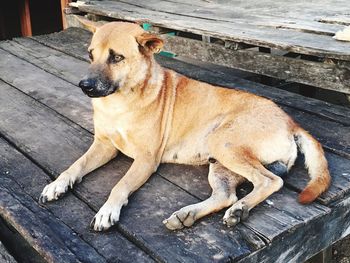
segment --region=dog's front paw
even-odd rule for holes
[[[172,230],[181,229],[184,227],[188,227],[193,225],[196,219],[195,216],[195,212],[191,210],[184,208],[183,208],[178,211],[174,212],[169,218],[164,220],[163,223],[168,229]]]
[[[243,203],[236,203],[226,211],[224,216],[223,219],[223,223],[229,227],[231,227],[248,218],[249,212],[248,206]]]
[[[107,201],[100,209],[93,219],[90,225],[91,229],[92,229],[96,231],[103,231],[108,229],[119,221],[120,212],[121,208],[120,206],[111,204]]]
[[[65,180],[58,179],[53,182],[45,186],[39,198],[39,202],[43,204],[49,201],[56,200],[66,192],[67,192],[68,188],[70,185],[69,181]]]

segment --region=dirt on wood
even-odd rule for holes
[[[332,262],[337,263],[350,263],[350,236],[347,236],[347,237],[340,241],[334,244],[332,251],[333,256],[332,257]]]

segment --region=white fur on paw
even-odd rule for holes
[[[107,201],[100,209],[93,219],[90,225],[91,228],[96,231],[103,231],[108,229],[119,221],[121,206],[109,204]]]
[[[246,205],[242,202],[238,202],[233,205],[226,211],[224,216],[223,219],[223,223],[229,227],[231,227],[248,218],[249,212],[248,206]]]
[[[48,201],[56,200],[67,191],[69,186],[70,186],[70,182],[67,180],[58,179],[51,183],[45,186],[45,187],[43,190],[39,199],[39,202],[44,203]]]
[[[169,218],[164,220],[163,223],[168,229],[172,230],[181,229],[184,227],[188,227],[193,225],[196,219],[195,216],[195,212],[192,211],[185,208],[183,208],[178,211],[174,212]]]

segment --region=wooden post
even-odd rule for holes
[[[29,4],[29,0],[22,0],[20,6],[20,14],[21,30],[22,36],[32,36],[32,31],[30,13]]]
[[[66,29],[67,27],[67,23],[66,16],[64,12],[65,8],[68,6],[69,2],[72,2],[69,0],[61,0],[61,9],[62,21],[62,25],[63,29]]]

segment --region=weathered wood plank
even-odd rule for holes
[[[174,70],[180,73],[199,80],[211,83],[215,85],[242,89],[271,99],[281,104],[291,106],[306,111],[314,113],[332,120],[338,121],[350,126],[350,109],[340,106],[335,105],[289,92],[284,92],[279,89],[254,82],[247,81],[235,76],[236,70],[225,68],[225,72],[218,66],[216,70],[212,66],[209,70],[203,67],[202,63],[193,65],[177,61],[178,60],[158,56],[157,59],[160,64],[166,67]],[[36,36],[33,38],[43,44],[84,60],[89,62],[87,54],[82,46],[82,41],[90,41],[91,33],[78,28],[70,28],[62,32],[48,35]],[[14,54],[28,60],[30,57],[18,51]],[[53,70],[62,71],[54,65],[50,67],[55,67]],[[71,81],[68,75],[63,76]],[[47,50],[44,54],[49,54],[50,50]],[[5,48],[1,43],[0,48]],[[10,52],[15,52],[13,47]],[[33,44],[27,44],[29,48]],[[26,42],[23,38],[22,42]],[[32,49],[36,49],[34,46]]]
[[[203,61],[209,61],[216,64],[240,69],[255,73],[289,81],[306,84],[350,94],[350,62],[347,68],[346,65],[328,64],[319,62],[315,62],[303,60],[268,54],[250,50],[231,50],[219,45],[207,43],[200,41],[178,37],[164,35],[165,43],[164,49],[174,53]]]
[[[213,61],[218,64],[225,65],[245,70],[252,72],[310,85],[341,92],[350,93],[349,85],[350,81],[349,76],[350,65],[343,65],[320,63],[259,53],[252,51],[242,50],[235,52],[222,47],[205,43],[198,41],[185,40],[175,37],[169,39],[167,48],[179,54],[187,55],[207,61]],[[233,21],[238,24],[250,24],[260,18],[250,14],[244,14],[244,23],[239,18],[241,13],[239,10],[221,9],[217,7],[214,9],[206,9],[200,11],[201,8],[197,8],[192,11],[193,7],[186,8],[164,1],[157,2],[151,1],[147,1],[147,3],[136,3],[128,0],[128,4],[132,4],[138,7],[141,6],[151,10],[161,12],[161,10],[173,10],[167,12],[190,16],[192,19],[196,12],[200,12],[200,18],[204,18],[216,21]],[[286,23],[273,22],[274,17],[264,18],[256,27],[263,31],[261,24],[269,27],[284,28],[293,27],[300,18]],[[306,26],[298,29],[309,32],[313,30]],[[312,23],[323,26],[327,24],[318,23],[314,21]],[[339,28],[332,33],[329,33],[332,37]]]
[[[322,217],[316,218],[301,228],[295,229],[285,235],[281,239],[274,241],[280,243],[280,246],[267,246],[251,254],[238,262],[242,263],[249,262],[303,262],[313,255],[326,248],[337,240],[341,239],[350,234],[350,197],[348,196],[333,207],[332,212]]]
[[[92,38],[92,33],[83,29],[79,28],[68,28],[66,30],[50,34],[44,35],[33,36],[32,38],[39,42],[52,48],[58,50],[67,54],[70,56],[87,61],[89,61],[89,58],[87,50]]]
[[[348,14],[339,14],[335,15],[329,16],[319,18],[318,21],[320,22],[334,24],[346,25],[350,25],[350,15]]]
[[[321,23],[313,19],[307,14],[308,12],[307,4],[303,2],[304,8],[300,10],[297,17],[290,12],[282,12],[287,10],[281,10],[281,12],[277,12],[272,8],[281,8],[268,1],[264,1],[264,9],[260,5],[258,9],[249,4],[249,8],[243,7],[241,1],[237,1],[226,3],[220,2],[203,2],[195,6],[192,2],[166,1],[151,0],[146,2],[142,2],[135,0],[127,1],[118,1],[147,9],[149,10],[199,18],[203,19],[242,24],[249,24],[262,27],[285,28],[307,32],[312,32],[318,34],[325,34],[332,35],[341,28],[339,25],[333,25]],[[343,1],[339,1],[336,5],[333,1],[333,6],[339,10],[337,11],[343,11],[341,5],[346,3]],[[288,10],[293,9],[295,15],[295,5],[289,3],[288,5],[282,5],[282,8],[288,6]],[[318,7],[319,12],[323,10],[317,6],[313,6],[313,8]],[[323,2],[320,6],[324,6],[328,3]],[[267,8],[270,12],[264,12]]]
[[[209,262],[218,257],[226,260],[230,257],[235,258],[240,258],[263,246],[264,242],[250,230],[242,225],[234,229],[228,229],[219,220],[212,217],[197,227],[189,229],[184,232],[170,232],[161,224],[164,217],[184,205],[199,201],[198,200],[174,185],[158,176],[154,176],[145,186],[134,194],[128,207],[123,210],[118,229],[157,259],[170,261],[175,260],[183,261],[192,258],[196,261],[203,262]],[[0,119],[4,120],[0,128],[1,133],[46,170],[55,175],[67,168],[72,162],[85,152],[92,140],[92,135],[59,116],[49,109],[38,103],[22,93],[2,83],[0,90],[0,102],[2,106],[0,110]],[[87,177],[82,184],[78,185],[75,191],[80,198],[85,201],[96,210],[101,206],[113,186],[124,174],[130,164],[130,159],[128,162],[117,160],[104,167],[95,171],[93,176]],[[47,152],[55,153],[48,156]],[[55,205],[51,203],[47,206]]]
[[[333,122],[320,118],[316,118],[312,114],[300,112],[289,108],[284,108],[304,126],[312,131],[313,134],[320,138],[323,143],[333,151],[348,155],[349,147],[349,136],[348,127],[344,127],[340,124],[334,125]],[[231,81],[232,77],[229,73],[222,75],[217,76],[211,72],[205,71],[196,67],[183,66],[184,63],[174,62],[175,66],[170,63],[173,63],[163,59],[163,63],[169,63],[165,65],[171,64],[175,70],[180,69],[186,74],[196,74],[195,77],[200,79],[205,78],[204,80],[217,84],[222,80]],[[333,201],[343,196],[345,190],[343,188],[339,189],[336,185],[344,185],[343,178],[339,170],[331,172],[334,177],[334,186],[325,195],[321,197],[320,201],[325,204]],[[252,91],[259,94],[261,93],[266,94],[266,89],[262,88],[258,89],[254,87],[254,83],[240,81],[237,85],[237,83],[232,84],[228,82],[224,82],[226,86],[231,86],[239,85],[240,89],[243,85],[243,89],[247,86],[249,87],[245,90]],[[321,112],[332,108],[326,103],[319,105],[317,100],[311,100],[310,110],[315,110],[319,108]],[[66,116],[66,113],[61,111],[67,101],[55,101],[60,105],[48,104]],[[295,178],[304,178],[302,183],[306,183],[307,177],[306,173],[304,171],[297,174]],[[44,57],[49,56],[48,50],[34,46],[31,50],[39,50],[43,52]],[[302,189],[302,185],[294,183],[297,183],[291,179],[290,186],[298,190]],[[83,127],[87,128],[92,125],[89,123],[85,123],[80,119],[80,123]],[[76,113],[80,112],[81,115],[85,115],[84,109],[82,113],[76,106]],[[29,40],[25,47],[29,49],[32,44]],[[60,41],[54,38],[49,41],[53,41],[59,45]],[[49,96],[42,92],[41,97],[45,97]],[[345,107],[340,107],[339,112],[344,108],[344,114],[346,111]],[[11,77],[11,72],[8,72],[7,78]],[[300,100],[299,98],[294,100],[301,104]],[[81,94],[74,94],[78,99]],[[342,119],[349,120],[348,115]],[[18,74],[12,74],[14,79]],[[19,51],[16,54],[23,56]],[[62,74],[61,77],[65,78],[66,76]],[[342,128],[336,129],[337,125]],[[55,71],[61,72],[59,68]],[[337,157],[341,160],[347,161],[339,157]],[[51,82],[50,78],[46,81]],[[30,70],[34,72],[35,68]],[[70,35],[70,39],[72,39],[72,35]],[[14,63],[12,59],[10,63]],[[49,63],[41,63],[47,65]],[[15,51],[12,47],[13,53]],[[332,117],[328,115],[329,119]]]
[[[36,211],[35,215],[37,219],[42,221],[54,231],[54,236],[64,241],[74,253],[78,255],[82,262],[116,262],[114,261],[129,262],[136,259],[139,262],[148,262],[153,261],[147,255],[118,233],[114,233],[114,235],[100,235],[89,230],[88,225],[95,212],[87,205],[72,194],[63,199],[46,206],[47,211],[41,212]],[[0,172],[2,178],[9,179],[15,185],[19,186],[14,191],[25,195],[29,195],[32,199],[25,203],[27,207],[37,206],[37,200],[44,186],[51,181],[49,176],[43,172],[44,171],[35,165],[27,158],[12,147],[0,137],[0,155],[2,158]],[[60,220],[52,220],[53,215]],[[62,227],[62,222],[70,228]],[[115,253],[115,248],[119,249],[120,253]],[[26,223],[23,228],[29,227]],[[48,249],[50,254],[53,252]]]
[[[86,73],[88,68],[88,64],[81,61],[73,57],[40,44],[29,38],[18,38],[11,41],[6,41],[0,42],[0,48],[3,49],[16,56],[23,58],[30,63],[47,71],[57,76],[65,76],[64,79],[70,82],[76,86],[82,78]]]
[[[30,198],[21,193],[21,189],[11,180],[2,176],[0,179],[1,184],[0,189],[0,210],[1,216],[19,232],[24,236],[27,241],[38,251],[47,262],[106,262],[104,258],[97,254],[95,250],[85,243],[70,230],[59,221],[51,217],[49,213],[45,212],[43,208],[41,208]],[[85,253],[78,252],[83,250]]]
[[[0,64],[1,79],[19,88],[24,92],[34,97],[39,101],[45,104],[49,105],[57,111],[66,116],[80,125],[84,125],[88,129],[93,130],[92,119],[91,100],[87,97],[85,98],[81,96],[81,90],[75,86],[59,78],[49,74],[33,65],[10,54],[0,49],[0,56],[2,57]],[[57,105],[57,101],[64,101],[68,99],[73,103]],[[78,106],[85,109],[83,114],[77,112],[76,107]],[[86,69],[87,64],[84,68]]]
[[[17,262],[38,263],[46,263],[40,254],[32,247],[29,244],[17,231],[2,218],[0,216],[0,227],[1,239],[6,245],[14,256]]]
[[[194,17],[149,10],[138,6],[120,2],[110,1],[89,1],[89,4],[83,4],[77,6],[81,11],[139,23],[150,23],[154,25],[197,34],[220,38],[224,40],[229,40],[260,46],[280,49],[304,54],[341,59],[346,60],[350,60],[349,44],[336,41],[329,36],[312,34],[285,29],[277,29],[265,28],[262,30],[253,25],[231,23],[220,21],[202,19]]]
[[[7,263],[15,263],[17,262],[8,252],[4,246],[1,242],[0,240],[0,262]]]

